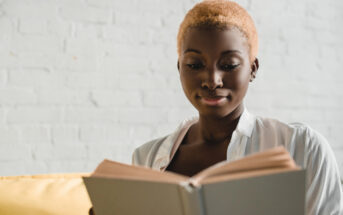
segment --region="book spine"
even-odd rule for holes
[[[201,187],[196,187],[191,184],[187,182],[188,183],[184,183],[180,184],[179,188],[181,200],[183,207],[183,214],[186,215],[206,215],[203,200],[201,193]]]

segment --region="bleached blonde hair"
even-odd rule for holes
[[[258,49],[258,37],[255,25],[251,17],[246,10],[236,3],[231,1],[225,0],[205,0],[195,5],[192,9],[188,11],[184,19],[180,25],[179,30],[177,37],[177,50],[179,58],[181,54],[181,46],[184,39],[185,34],[189,28],[213,28],[221,30],[227,29],[232,27],[236,28],[246,37],[250,51],[250,59],[254,60],[257,55]]]

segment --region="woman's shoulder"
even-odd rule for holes
[[[176,129],[175,131],[169,134],[149,141],[140,146],[134,150],[132,157],[132,164],[135,165],[150,167],[153,167],[153,164],[156,164],[160,162],[164,162],[169,156],[174,144],[180,135],[182,135],[187,128],[199,118],[195,117],[191,117],[182,121]]]
[[[296,160],[301,160],[304,166],[311,160],[316,159],[319,157],[328,157],[332,156],[332,150],[330,145],[325,137],[318,131],[309,125],[305,123],[297,122],[284,122],[276,119],[263,117],[256,117],[256,121],[255,134],[259,136],[269,137],[267,138],[263,138],[269,141],[276,140],[283,143],[281,144],[286,147]]]
[[[286,122],[275,118],[271,118],[267,117],[256,116],[256,126],[260,127],[260,128],[277,130],[282,131],[289,130],[301,132],[303,133],[311,129],[311,128],[308,124],[300,122]]]
[[[151,140],[136,148],[133,153],[132,158],[132,164],[135,165],[151,167],[155,156],[156,156],[157,152],[159,149],[162,143],[172,134],[168,134],[168,135]]]
[[[274,118],[262,117],[257,116],[256,119],[255,131],[257,131],[261,133],[270,133],[268,134],[274,133],[274,134],[283,136],[286,135],[293,137],[304,138],[303,140],[309,140],[317,142],[320,140],[327,140],[320,133],[309,125],[305,123],[299,122],[285,122]]]

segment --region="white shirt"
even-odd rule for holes
[[[253,153],[263,151],[280,145],[285,147],[293,158],[298,166],[307,169],[306,174],[306,215],[343,215],[343,197],[339,174],[339,170],[333,153],[326,139],[320,134],[306,125],[298,123],[287,124],[274,119],[263,118],[252,115],[245,109],[240,118],[237,126],[233,134],[227,149],[227,160],[232,161],[243,157]],[[153,140],[139,147],[134,151],[132,159],[133,164],[143,166],[150,167],[154,169],[164,171],[172,159],[177,149],[188,130],[191,126],[198,121],[198,117],[196,117],[183,121],[176,131],[171,134],[164,137]]]

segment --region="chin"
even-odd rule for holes
[[[199,110],[198,108],[199,115],[208,117],[219,118],[223,118],[227,116],[231,113],[232,113],[233,110],[224,109],[216,108],[208,108],[205,110]]]

